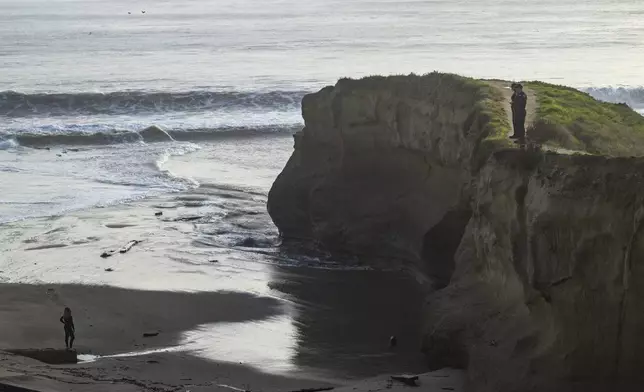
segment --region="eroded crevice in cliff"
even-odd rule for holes
[[[614,376],[615,380],[619,379],[622,366],[621,365],[624,356],[624,331],[626,327],[627,318],[627,314],[629,310],[629,291],[633,274],[633,264],[634,260],[639,260],[644,258],[644,247],[642,241],[644,238],[644,221],[640,221],[632,237],[624,250],[624,256],[621,274],[622,284],[622,291],[619,306],[619,317],[617,329],[617,334],[615,346],[616,350],[615,361]]]
[[[526,212],[525,200],[528,190],[527,184],[525,184],[526,180],[524,178],[524,184],[516,188],[515,192],[516,212],[517,231],[513,243],[512,253],[515,270],[519,276],[525,288],[529,286],[528,255],[528,236]]]
[[[449,283],[455,267],[455,260],[454,256],[464,234],[467,225],[472,215],[471,209],[467,208],[460,208],[446,213],[442,220],[428,231],[423,238],[422,257],[425,269],[429,277],[433,280],[433,284],[436,289],[440,289],[446,287]]]

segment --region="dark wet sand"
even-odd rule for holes
[[[405,273],[397,271],[320,269],[298,267],[274,266],[270,286],[295,302],[295,310],[292,316],[298,331],[297,338],[298,348],[293,360],[300,368],[324,369],[324,373],[345,379],[362,379],[385,373],[414,372],[427,372],[425,359],[420,351],[423,328],[422,312],[424,301],[423,293],[412,277]],[[389,348],[389,337],[396,335],[398,343],[395,348]]]
[[[0,349],[64,347],[62,326],[58,320],[64,306],[70,306],[74,312],[79,353],[110,354],[149,350],[177,345],[182,333],[204,323],[233,322],[248,322],[274,316],[281,312],[280,303],[275,299],[231,292],[202,292],[198,293],[141,291],[115,288],[72,285],[43,285],[1,284],[0,289]],[[288,390],[331,385],[327,382],[309,380],[305,377],[269,375],[241,364],[220,363],[197,358],[186,352],[158,352],[137,356],[104,358],[96,362],[66,366],[48,366],[33,360],[0,352],[0,391],[3,383],[43,390],[89,391],[168,390],[231,390],[218,384],[244,389]],[[145,339],[142,334],[147,331],[160,331],[159,336]]]
[[[63,329],[58,320],[65,305],[73,308],[79,353],[105,355],[138,352],[140,356],[104,357],[95,362],[63,367],[49,366],[24,358],[0,354],[0,384],[10,378],[35,389],[84,391],[131,390],[232,390],[219,384],[256,391],[289,391],[332,384],[344,384],[381,374],[426,372],[425,362],[418,349],[422,328],[423,295],[413,277],[398,271],[369,271],[337,269],[344,261],[320,259],[278,246],[277,233],[266,213],[265,194],[198,178],[202,185],[193,191],[156,197],[121,205],[87,210],[54,217],[30,220],[0,227],[0,280],[59,282],[63,284],[0,284],[0,349],[64,347]],[[172,171],[210,173],[213,163],[208,151],[202,151],[203,159],[194,153]],[[145,241],[128,252],[105,259],[98,257],[104,250],[118,249],[133,239]],[[392,333],[399,337],[395,351],[387,347]],[[157,337],[143,338],[143,332],[160,331]],[[67,247],[27,249],[66,243]],[[141,291],[114,287],[148,288],[155,291]],[[182,217],[200,217],[190,222],[182,222]],[[259,370],[277,372],[283,375],[268,375]],[[153,215],[163,206],[163,217]],[[171,351],[146,352],[171,347]],[[1,375],[7,368],[13,373]]]
[[[242,364],[221,363],[200,359],[184,353],[162,353],[133,357],[104,359],[98,362],[66,366],[47,366],[30,359],[0,353],[0,392],[4,385],[15,385],[40,391],[102,392],[107,391],[227,391],[238,390],[286,392],[310,388],[330,387],[335,384],[317,380],[307,380],[304,375],[300,378],[266,374]]]
[[[263,319],[280,314],[280,303],[275,299],[237,292],[200,292],[196,293],[129,290],[106,286],[1,284],[0,289],[0,332],[0,349],[43,348],[64,348],[63,325],[58,321],[65,306],[73,310],[77,338],[75,347],[80,353],[104,355],[151,349],[171,346],[177,343],[182,332],[193,329],[201,324],[223,322],[243,322]],[[158,331],[158,336],[144,339],[143,332]]]
[[[418,346],[421,329],[419,313],[422,302],[410,277],[403,274],[380,271],[355,271],[275,266],[269,285],[295,306],[288,308],[278,299],[237,292],[176,292],[131,290],[108,286],[0,284],[0,350],[7,349],[63,347],[63,329],[58,320],[65,305],[73,309],[77,331],[78,353],[106,355],[159,349],[180,345],[182,334],[204,324],[260,321],[289,312],[297,331],[297,349],[293,362],[301,370],[284,375],[270,375],[243,364],[224,363],[200,358],[187,351],[153,352],[136,356],[102,358],[98,361],[70,366],[48,366],[29,359],[0,354],[0,368],[14,373],[0,377],[0,384],[10,382],[39,390],[101,391],[106,390],[171,390],[180,387],[191,390],[232,390],[219,384],[247,390],[284,391],[341,384],[382,373],[421,372],[425,370]],[[399,345],[394,351],[387,347],[389,334],[398,335]],[[160,331],[157,337],[143,338],[143,332]],[[306,369],[324,369],[328,377]]]

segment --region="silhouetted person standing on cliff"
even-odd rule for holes
[[[522,84],[514,83],[511,86],[514,92],[511,98],[511,104],[513,123],[514,134],[509,138],[522,139],[525,137],[525,122],[527,111],[526,112],[527,100],[527,95],[524,93]]]

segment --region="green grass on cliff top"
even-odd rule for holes
[[[569,87],[553,85],[541,82],[530,82],[525,85],[536,94],[538,106],[534,129],[529,131],[530,138],[545,144],[568,149],[583,151],[593,154],[597,154],[613,156],[631,156],[644,155],[644,118],[625,104],[616,104],[597,101],[588,94]]]
[[[533,130],[528,130],[530,139],[545,145],[594,154],[613,156],[633,156],[644,155],[644,118],[625,104],[614,104],[597,101],[588,94],[569,87],[554,85],[536,81],[523,84],[536,95],[538,106]],[[505,99],[502,92],[485,81],[452,74],[434,72],[423,75],[415,75],[371,76],[357,80],[345,78],[340,80],[337,86],[350,88],[354,87],[372,89],[387,88],[395,93],[402,92],[406,95],[418,95],[425,99],[449,99],[474,105],[481,117],[484,128],[481,140],[472,162],[475,167],[480,167],[494,151],[506,148],[517,148],[508,137],[511,127],[505,108]]]
[[[485,81],[475,80],[481,90],[481,99],[479,102],[481,112],[487,115],[488,121],[484,135],[478,147],[477,152],[472,158],[473,167],[477,169],[483,166],[491,154],[496,151],[507,148],[514,148],[515,146],[509,138],[511,130],[511,125],[504,107],[505,99],[502,93]]]

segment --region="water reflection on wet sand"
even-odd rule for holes
[[[0,260],[0,280],[17,283],[103,285],[130,289],[175,292],[234,292],[253,295],[261,301],[270,297],[276,303],[275,312],[262,318],[250,320],[229,320],[225,317],[198,318],[199,325],[192,324],[165,347],[208,360],[248,365],[270,373],[311,374],[326,378],[361,378],[388,372],[419,372],[426,369],[420,352],[423,294],[413,278],[401,272],[343,268],[344,263],[326,256],[320,257],[280,246],[277,231],[266,212],[266,183],[250,188],[231,182],[199,177],[195,173],[216,176],[224,164],[215,160],[222,147],[218,145],[211,150],[205,147],[197,153],[173,163],[172,169],[178,173],[189,171],[202,185],[193,191],[147,199],[118,206],[88,210],[54,217],[18,222],[4,226],[0,232],[3,256]],[[98,257],[102,250],[118,247],[132,239],[144,240],[128,253],[105,259]],[[183,311],[195,311],[191,297],[187,295]],[[398,336],[398,345],[394,349],[388,348],[390,335]],[[236,182],[247,182],[241,172],[235,168]],[[65,244],[64,248],[45,248],[52,244]],[[139,355],[150,347],[140,347]],[[205,169],[218,168],[211,173]]]
[[[207,325],[186,334],[184,342],[201,356],[221,361],[242,362],[265,371],[279,373],[303,372],[310,375],[336,379],[363,378],[390,372],[420,372],[426,370],[420,347],[422,317],[422,294],[414,279],[402,273],[365,270],[347,270],[284,266],[271,266],[269,286],[275,296],[284,300],[284,315],[262,320],[243,323],[222,323]],[[394,334],[399,342],[395,348],[389,347],[389,337]]]

